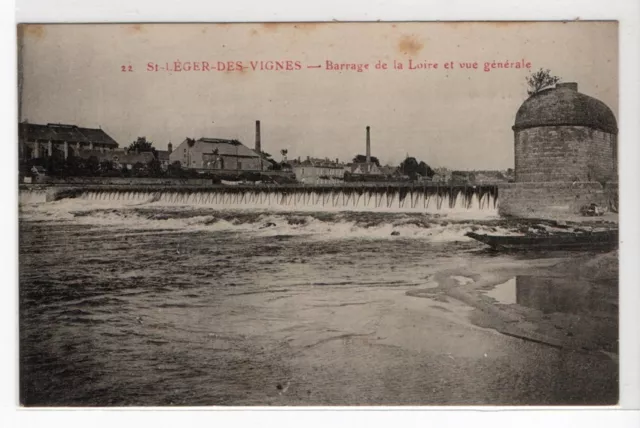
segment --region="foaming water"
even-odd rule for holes
[[[246,209],[223,209],[205,206],[179,205],[167,205],[160,201],[140,203],[145,197],[118,200],[96,200],[88,198],[66,199],[44,204],[24,205],[21,210],[21,219],[33,221],[70,222],[93,226],[139,230],[216,231],[243,232],[258,236],[273,236],[304,235],[319,239],[361,238],[366,239],[396,239],[419,238],[436,242],[469,241],[465,234],[470,231],[500,232],[506,234],[517,233],[485,219],[482,224],[454,216],[424,213],[398,212],[350,211],[271,210],[255,208]]]
[[[47,192],[43,190],[20,190],[19,195],[19,204],[21,205],[38,204],[47,203]]]
[[[470,192],[466,194],[462,192],[410,191],[370,191],[365,189],[346,191],[321,192],[312,190],[302,191],[261,191],[256,189],[244,191],[197,191],[187,192],[165,191],[160,192],[94,191],[84,192],[80,198],[95,201],[136,202],[141,204],[150,203],[160,206],[178,206],[209,207],[221,209],[256,209],[280,211],[320,211],[327,212],[350,211],[392,212],[408,212],[446,215],[451,217],[476,219],[496,217],[498,206],[497,197],[491,193]]]

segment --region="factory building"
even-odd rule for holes
[[[168,154],[170,163],[179,162],[183,168],[206,170],[249,171],[264,171],[271,165],[262,154],[260,136],[260,122],[256,120],[256,132],[255,151],[249,148],[237,140],[203,137],[196,139],[187,138]]]
[[[118,143],[102,129],[88,128],[67,124],[57,124],[49,123],[45,125],[29,123],[19,123],[19,155],[21,160],[40,158],[57,157],[65,160],[70,156],[79,156],[82,150],[95,150],[102,153],[118,149]]]

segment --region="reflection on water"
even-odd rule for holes
[[[618,311],[618,292],[617,287],[580,280],[564,278],[525,276],[517,276],[516,281],[516,296],[518,304],[540,310],[545,313],[561,312],[570,314],[605,315],[615,316]]]
[[[503,283],[497,285],[485,294],[503,304],[516,304],[539,310],[546,314],[555,313],[577,314],[609,316],[615,317],[618,311],[618,288],[614,285],[601,284],[573,278],[533,276],[523,275],[514,277]]]
[[[516,304],[516,278],[514,277],[503,283],[497,285],[492,289],[485,293],[488,296],[503,304]]]

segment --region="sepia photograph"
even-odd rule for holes
[[[18,53],[19,399],[23,407],[378,406],[616,406],[620,401],[618,128],[619,116],[619,24],[615,21],[468,22],[370,22],[23,24],[17,26]]]

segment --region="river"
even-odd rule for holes
[[[438,274],[465,269],[460,286],[465,287],[465,278],[516,266],[519,274],[572,260],[575,255],[514,256],[493,254],[463,235],[468,230],[508,231],[502,220],[451,220],[444,217],[412,213],[270,212],[163,206],[152,204],[116,205],[112,202],[66,200],[20,206],[20,395],[24,406],[187,406],[450,405],[615,404],[618,399],[617,339],[617,286],[607,285],[604,298],[611,303],[600,312],[608,328],[601,346],[593,352],[578,352],[518,338],[476,321],[478,306],[445,296],[423,297],[414,292],[438,288]],[[551,310],[560,315],[572,312],[570,303]],[[596,315],[579,311],[584,319]]]

